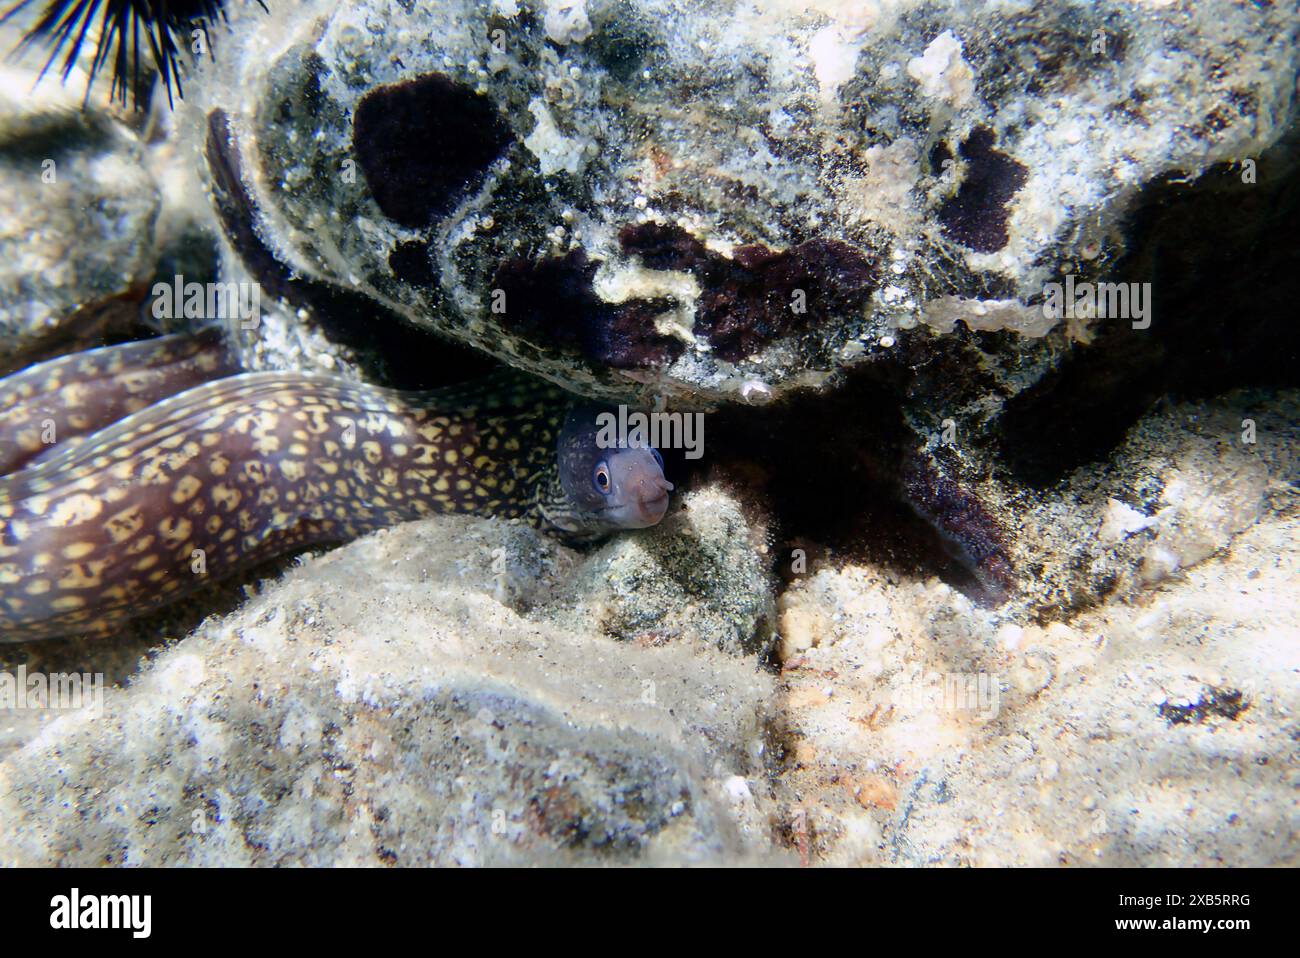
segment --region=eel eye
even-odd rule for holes
[[[593,474],[593,481],[599,491],[603,494],[609,495],[611,488],[611,479],[609,469],[606,463],[603,461],[596,465]]]
[[[664,469],[664,461],[659,450],[650,446],[650,450],[661,471]]]

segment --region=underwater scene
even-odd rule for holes
[[[354,866],[1139,867],[1296,866],[1300,851],[1300,0],[0,0],[0,866]],[[96,927],[73,890],[52,927]]]

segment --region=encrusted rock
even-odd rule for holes
[[[206,70],[197,101],[200,137],[242,159],[244,203],[256,228],[231,238],[255,279],[271,258],[300,277],[357,292],[413,321],[591,394],[625,395],[642,386],[671,398],[735,400],[757,379],[775,395],[821,384],[854,363],[897,363],[961,317],[971,329],[1010,329],[1025,341],[993,347],[1004,363],[1024,370],[1022,388],[1053,368],[1063,348],[1090,335],[1090,321],[1043,316],[1045,286],[1067,274],[1106,279],[1128,247],[1119,225],[1146,187],[1171,174],[1191,180],[1212,166],[1256,157],[1279,139],[1293,104],[1298,53],[1295,3],[1246,8],[1234,3],[969,4],[920,0],[749,4],[592,0],[586,3],[356,0],[234,16],[240,40],[219,70]],[[266,362],[285,361],[264,341],[257,346]]]
[[[707,485],[682,495],[680,504],[655,528],[639,535],[618,537],[586,559],[561,595],[572,607],[573,622],[593,624],[608,635],[642,644],[655,645],[695,640],[741,656],[765,653],[771,641],[774,582],[769,571],[767,529],[753,520],[735,497],[716,485]]]
[[[296,570],[225,620],[211,620],[189,638],[166,649],[127,688],[108,692],[100,715],[87,711],[58,719],[0,764],[0,860],[8,864],[346,864],[667,863],[772,860],[764,815],[766,718],[773,681],[751,662],[708,649],[705,636],[679,635],[669,644],[620,643],[593,629],[558,628],[555,609],[516,613],[555,588],[577,558],[525,529],[493,521],[450,518],[405,526],[360,541]]]

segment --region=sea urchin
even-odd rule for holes
[[[51,52],[41,71],[41,77],[62,53],[62,75],[65,83],[75,67],[87,38],[96,43],[86,88],[86,99],[101,68],[112,62],[111,98],[126,104],[128,87],[137,110],[147,98],[147,82],[142,86],[141,49],[146,46],[171,104],[174,84],[177,97],[184,97],[181,81],[181,51],[196,31],[203,31],[203,46],[198,49],[212,51],[208,27],[218,19],[225,19],[224,0],[45,0],[44,10],[25,36],[19,48],[43,41]],[[6,22],[37,0],[20,0],[0,15],[0,23]]]

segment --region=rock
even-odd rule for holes
[[[261,281],[284,272],[359,294],[417,324],[593,395],[627,398],[644,388],[677,402],[714,403],[826,386],[850,366],[914,369],[918,355],[940,358],[932,372],[973,396],[971,377],[996,376],[1004,399],[1038,383],[1083,343],[1131,318],[1046,310],[1052,284],[1118,280],[1131,238],[1122,225],[1168,176],[1190,181],[1218,165],[1258,159],[1283,137],[1298,70],[1294,3],[1247,11],[1227,0],[1187,8],[1114,2],[1059,8],[1037,4],[760,2],[720,12],[711,2],[451,2],[419,6],[388,0],[231,12],[240,38],[218,69],[204,70],[191,127],[218,167],[239,166],[236,204],[256,230],[227,227],[239,266]],[[272,325],[250,349],[268,363],[282,363]],[[946,346],[958,321],[982,338]],[[1268,166],[1271,196],[1284,180],[1282,163]]]
[[[824,618],[816,609],[798,605],[787,605],[783,610],[780,618],[781,638],[779,649],[782,660],[787,661],[794,658],[800,653],[812,648],[820,642],[827,629],[827,625]]]
[[[749,661],[709,649],[710,636],[684,634],[663,645],[613,641],[597,628],[563,628],[535,603],[571,572],[576,556],[523,528],[495,521],[450,518],[396,527],[304,564],[225,619],[211,619],[188,638],[161,651],[126,688],[109,690],[100,716],[82,712],[57,719],[0,764],[0,861],[33,865],[164,864],[522,864],[739,862],[775,860],[766,836],[765,723],[773,681]]]
[[[1022,594],[1013,602],[1039,616],[1069,615],[1110,595],[1129,597],[1228,548],[1234,538],[1268,513],[1271,491],[1294,477],[1300,411],[1294,391],[1276,395],[1240,392],[1219,400],[1170,407],[1147,415],[1105,462],[1086,465],[1046,490],[1024,489],[1011,482],[990,482],[983,487],[986,499],[1019,527],[1011,564],[1021,571]],[[1246,420],[1262,431],[1243,441]],[[1117,521],[1127,533],[1115,535]]]
[[[818,863],[840,864],[1057,865],[1294,865],[1300,852],[1290,820],[1294,806],[1292,760],[1300,695],[1300,616],[1295,597],[1298,518],[1294,499],[1297,393],[1269,398],[1243,392],[1212,402],[1172,406],[1141,421],[1109,463],[1080,470],[1034,503],[1023,489],[1017,503],[1027,530],[1019,563],[1037,562],[1023,580],[1029,599],[983,609],[944,584],[890,574],[871,562],[828,565],[798,579],[780,600],[786,613],[833,623],[812,647],[791,649],[782,676],[786,751],[775,790],[787,822],[802,814]],[[1093,533],[1116,501],[1138,503],[1154,520],[1128,524],[1128,537],[1104,542]],[[1241,443],[1243,417],[1257,420],[1256,444]],[[1158,576],[1150,574],[1154,555],[1170,557]]]
[[[95,329],[103,312],[133,312],[143,296],[155,262],[154,227],[160,208],[159,188],[141,163],[145,147],[115,111],[95,104],[83,112],[80,91],[83,75],[75,71],[65,88],[53,76],[37,86],[36,78],[45,56],[43,50],[29,48],[5,61],[0,74],[0,365],[25,366],[22,356],[44,339],[62,334],[73,337]],[[0,48],[9,51],[17,44],[23,29],[14,21],[0,26]]]
[[[659,526],[638,535],[617,537],[585,560],[562,592],[562,601],[570,604],[574,625],[579,628],[595,626],[607,635],[648,645],[678,642],[689,636],[736,655],[765,653],[771,640],[774,582],[769,574],[765,527],[749,518],[737,498],[716,485],[704,485],[681,496],[681,508],[672,510]]]

